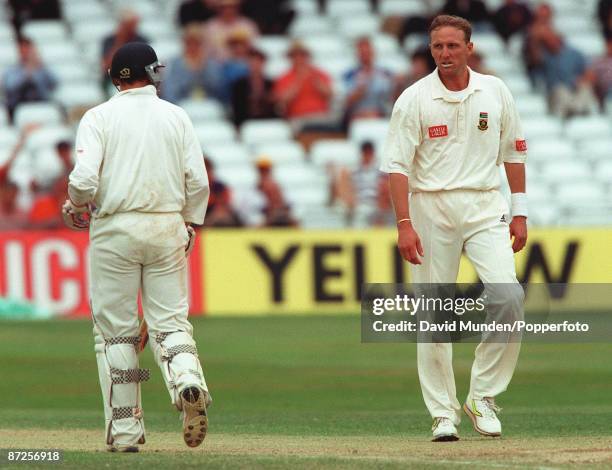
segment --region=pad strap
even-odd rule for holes
[[[140,408],[126,407],[119,407],[117,408],[112,408],[112,419],[115,420],[124,419],[133,417],[138,419],[142,418],[142,411]]]
[[[194,354],[197,358],[198,354],[196,346],[185,344],[178,345],[173,346],[165,350],[162,356],[162,360],[167,361],[171,361],[173,357],[179,354],[184,353]]]
[[[108,345],[125,344],[132,344],[136,346],[140,343],[141,337],[139,336],[135,336],[133,337],[114,337],[105,339],[105,343]]]
[[[113,384],[117,384],[136,383],[147,381],[150,379],[150,369],[119,369],[111,367],[110,369],[112,381]]]

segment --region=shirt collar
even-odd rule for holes
[[[445,87],[440,78],[438,72],[438,67],[431,73],[432,83],[432,99],[443,99],[449,102],[459,102],[456,97],[451,96],[450,91]],[[480,75],[472,70],[468,66],[469,78],[468,87],[465,89],[466,97],[468,96],[477,90],[482,90],[482,85]]]
[[[157,95],[157,90],[155,86],[151,85],[147,85],[143,87],[134,88],[122,91],[119,92],[111,97],[111,99],[115,99],[122,96],[127,95]]]

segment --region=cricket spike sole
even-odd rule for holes
[[[432,439],[432,442],[454,442],[459,440],[459,436],[452,434],[448,435],[444,435],[436,437]]]
[[[183,435],[185,443],[190,447],[195,448],[202,444],[206,436],[208,429],[208,419],[206,409],[207,405],[205,397],[206,393],[196,387],[189,387],[181,392],[181,396],[183,413]]]
[[[472,422],[474,430],[480,434],[484,436],[491,437],[501,437],[501,433],[492,433],[485,431],[478,427],[477,422],[476,416],[469,407],[466,402],[463,406],[463,410]]]

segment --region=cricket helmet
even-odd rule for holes
[[[119,48],[113,56],[110,69],[108,73],[113,81],[120,80],[125,80],[129,81],[149,79],[157,87],[161,82],[161,75],[159,69],[164,67],[159,61],[157,55],[152,47],[145,43],[139,42],[129,42]]]

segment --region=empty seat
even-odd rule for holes
[[[268,142],[274,143],[292,139],[292,131],[290,126],[286,121],[279,119],[267,119],[265,120],[250,120],[243,123],[240,130],[241,139],[245,143],[250,145]]]
[[[338,26],[338,31],[344,36],[348,38],[353,39],[363,36],[370,36],[376,34],[380,27],[380,21],[378,17],[373,15],[355,15],[353,14],[339,19]]]
[[[286,192],[285,196],[289,203],[296,206],[310,206],[315,205],[322,206],[329,200],[329,194],[320,188],[303,188],[287,192]]]
[[[153,18],[149,17],[141,22],[139,28],[139,32],[150,40],[172,39],[177,37],[178,33],[171,22],[160,18]]]
[[[278,57],[276,58],[272,58],[267,60],[265,66],[264,72],[266,76],[272,79],[276,79],[288,71],[290,67],[290,63],[287,58],[283,57]]]
[[[547,104],[544,98],[540,95],[534,94],[524,95],[519,97],[515,100],[518,111],[521,118],[536,118],[540,116],[547,120]]]
[[[98,71],[97,70],[93,71],[87,65],[81,62],[61,61],[63,62],[51,62],[47,64],[49,68],[59,82],[73,82],[93,80],[97,80],[100,78],[94,74]]]
[[[396,37],[386,33],[377,33],[371,37],[372,43],[374,47],[377,57],[382,57],[387,54],[391,54],[396,55],[402,52]]]
[[[287,51],[289,44],[289,40],[287,37],[278,35],[272,35],[260,37],[255,40],[255,46],[260,49],[269,57],[283,56]]]
[[[369,0],[327,0],[326,13],[331,16],[340,18],[360,14],[366,15],[370,13],[370,4]]]
[[[612,127],[605,117],[596,115],[598,116],[578,117],[572,118],[566,125],[565,132],[568,137],[576,141],[587,140],[591,139],[593,136],[602,137],[610,137],[612,134]]]
[[[177,104],[185,110],[194,123],[211,120],[218,120],[223,119],[224,115],[223,106],[217,101],[213,99],[198,100],[190,99],[186,99]]]
[[[556,201],[563,206],[568,207],[579,205],[583,205],[590,202],[599,203],[604,199],[606,193],[603,185],[595,181],[580,181],[578,182],[569,182],[563,185],[562,190],[558,191],[556,197]]]
[[[307,37],[312,35],[327,34],[333,33],[334,27],[332,20],[326,16],[316,15],[299,15],[291,24],[289,30],[291,36]]]
[[[0,68],[4,69],[9,66],[16,65],[19,59],[18,58],[17,46],[11,41],[4,42],[0,40]]]
[[[381,0],[379,3],[379,12],[382,17],[395,16],[408,16],[427,15],[427,9],[425,3],[420,0]]]
[[[612,180],[612,160],[603,160],[596,164],[594,174],[596,179],[602,183],[610,183]]]
[[[167,64],[173,59],[181,54],[182,48],[177,36],[173,38],[168,38],[156,39],[151,41],[151,45],[155,51],[158,57],[159,61],[163,64]]]
[[[307,189],[318,191],[325,193],[328,191],[328,180],[323,172],[323,177],[313,166],[306,163],[301,163],[297,164],[274,167],[274,176],[286,194],[298,192],[302,192]]]
[[[509,76],[504,78],[504,82],[508,87],[512,93],[517,100],[519,95],[526,95],[530,94],[532,90],[531,85],[527,77],[523,75],[515,75],[513,76]]]
[[[317,14],[318,10],[318,3],[314,1],[310,0],[293,0],[292,5],[298,15],[298,16],[305,15],[310,15]]]
[[[64,173],[65,168],[63,163],[59,157],[55,148],[51,146],[47,146],[37,150],[33,155],[31,172],[32,170],[32,177],[36,182],[44,187],[50,186],[54,181]]]
[[[581,182],[583,182],[592,178],[590,167],[588,163],[578,160],[572,161],[564,161],[562,164],[552,161],[543,165],[542,170],[542,177],[551,183],[561,184],[564,191],[569,186],[574,186]]]
[[[66,40],[68,36],[66,28],[63,22],[59,20],[32,20],[34,21],[29,21],[24,24],[21,31],[23,35],[31,39],[38,44],[49,41],[59,41]]]
[[[561,136],[562,131],[562,127],[561,123],[558,119],[551,116],[549,116],[545,119],[533,117],[523,117],[522,122],[522,128],[528,142],[528,150],[530,145],[537,140],[553,140]]]
[[[63,120],[63,115],[60,108],[55,103],[47,102],[35,102],[33,103],[21,103],[16,109],[14,117],[14,121],[16,126],[21,129],[28,124],[34,123],[46,125],[53,124],[60,124]]]
[[[234,127],[229,122],[223,121],[206,121],[208,122],[199,123],[194,125],[196,133],[203,148],[205,148],[210,144],[216,144],[236,141],[236,133]]]
[[[102,40],[107,36],[113,33],[115,29],[115,23],[105,16],[96,17],[95,17],[85,22],[79,22],[73,26],[72,32],[75,40],[82,45],[89,45],[98,51],[95,57],[97,57],[101,54]]]
[[[336,35],[318,35],[314,36],[304,37],[303,42],[310,51],[313,56],[335,58],[344,56],[353,51],[352,50],[351,45],[344,39]]]
[[[330,164],[352,167],[356,167],[359,159],[359,148],[358,144],[352,141],[337,139],[323,139],[314,143],[310,152],[312,162],[318,165],[323,166]]]
[[[35,130],[28,138],[26,145],[27,149],[32,152],[37,152],[45,148],[53,148],[54,150],[56,144],[61,141],[73,141],[74,133],[70,127],[61,125],[45,125],[45,126]]]
[[[17,142],[19,138],[19,131],[15,128],[2,126],[0,129],[0,151],[2,151],[2,158],[0,158],[0,165],[4,164],[5,160],[10,157],[10,153]]]
[[[474,50],[482,53],[485,59],[489,56],[493,56],[499,54],[504,54],[505,48],[503,41],[497,33],[493,32],[479,32],[473,34],[471,39],[474,45]]]
[[[597,30],[593,29],[591,31],[581,34],[574,34],[568,37],[567,39],[570,45],[577,49],[588,57],[593,58],[601,56],[605,54],[605,43],[602,35]]]
[[[89,21],[101,18],[106,18],[110,17],[108,9],[104,8],[101,3],[95,0],[85,0],[76,2],[78,1],[63,2],[62,7],[63,15],[73,26],[77,26],[80,24],[87,24]]]
[[[389,119],[384,119],[368,118],[366,119],[357,119],[351,122],[349,129],[349,136],[352,141],[359,143],[366,141],[372,141],[376,146],[382,143],[386,137],[389,125]]]
[[[221,166],[215,171],[221,181],[233,188],[241,189],[255,187],[258,178],[256,170],[253,166],[238,165],[234,166],[227,165],[225,166]]]
[[[598,138],[593,136],[589,139],[581,142],[579,149],[580,159],[586,160],[594,162],[606,160],[612,161],[612,137],[604,136]]]
[[[63,63],[70,63],[84,65],[81,58],[82,52],[78,50],[75,44],[69,41],[65,41],[63,42],[56,42],[42,43],[38,45],[38,49],[43,62],[49,65]]]
[[[255,146],[253,153],[254,156],[265,156],[271,159],[275,165],[301,165],[305,160],[305,154],[304,150],[300,144],[294,141],[281,141],[279,142],[274,142],[261,144]]]
[[[57,90],[54,95],[55,100],[68,109],[78,107],[93,107],[105,101],[105,97],[98,82],[90,82],[88,83],[84,83],[65,85],[62,84]]]
[[[244,144],[237,142],[227,142],[223,143],[210,143],[203,145],[203,151],[218,167],[227,166],[235,166],[239,165],[250,166],[252,165],[252,161],[250,153]]]
[[[558,163],[574,159],[577,159],[577,152],[571,141],[563,140],[548,140],[544,141],[528,142],[528,159],[540,163]]]

